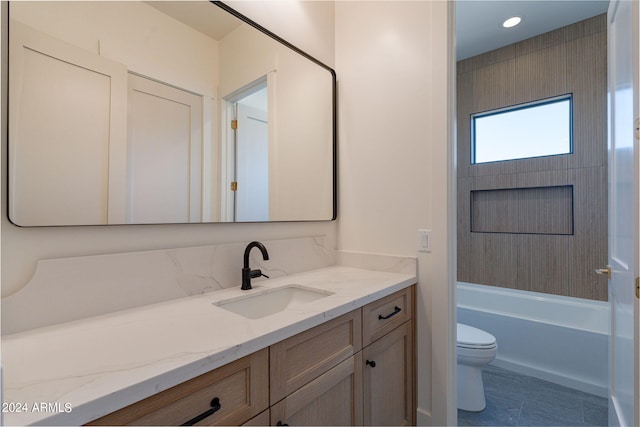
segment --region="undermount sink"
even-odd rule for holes
[[[289,285],[283,287],[261,291],[249,295],[232,298],[213,303],[214,305],[242,316],[251,319],[257,319],[281,312],[287,309],[293,309],[298,308],[306,304],[334,294],[331,292],[304,287],[297,285]]]

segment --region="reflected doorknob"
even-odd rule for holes
[[[606,268],[603,268],[595,269],[595,273],[599,275],[606,275],[609,280],[611,277],[611,266],[607,264]]]

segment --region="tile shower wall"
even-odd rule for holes
[[[594,269],[607,264],[607,166],[606,99],[607,87],[606,16],[602,15],[462,61],[457,63],[458,183],[458,280],[474,283],[600,300],[607,300],[606,279],[594,274]],[[573,154],[472,165],[470,159],[470,114],[561,95],[573,94],[574,122],[573,134],[574,150]],[[555,229],[553,216],[523,208],[523,189],[557,193],[559,205],[552,208],[564,214],[563,220],[570,224],[559,232],[545,233],[531,233],[532,228]],[[472,213],[479,210],[491,221],[479,232],[471,231]],[[472,206],[473,201],[496,199],[500,202],[482,206]],[[503,228],[511,222],[520,222],[515,228]],[[558,188],[572,191],[551,191]],[[517,190],[494,192],[490,190]]]

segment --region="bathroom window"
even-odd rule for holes
[[[471,120],[472,130],[471,163],[474,164],[557,155],[573,153],[572,136],[572,95],[558,97],[472,115]]]

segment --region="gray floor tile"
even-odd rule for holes
[[[563,421],[560,425],[576,425],[583,421],[583,401],[579,398],[568,395],[566,391],[559,392],[550,387],[537,387],[534,385],[530,385],[528,398],[523,403],[522,413],[533,414],[542,413],[547,417],[558,420]]]
[[[564,427],[579,426],[583,426],[587,425],[580,420],[569,419],[565,417],[557,417],[558,413],[549,413],[544,409],[540,408],[535,410],[528,408],[522,408],[518,422],[518,426],[560,426]]]
[[[516,426],[522,405],[521,401],[502,396],[498,396],[491,394],[486,394],[487,405],[484,411],[478,412],[458,411],[459,425],[494,426]],[[464,420],[464,425],[460,420]]]
[[[602,404],[594,404],[589,401],[584,400],[584,422],[591,426],[608,426],[608,412],[607,401],[602,398],[598,398],[604,401],[604,405]]]
[[[458,411],[459,425],[470,426],[607,426],[607,400],[600,397],[489,365],[483,371],[483,377],[487,402],[487,407],[484,411],[476,412]]]

